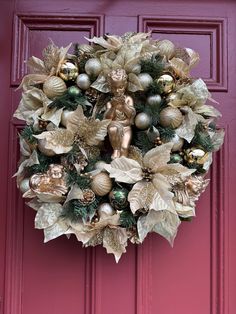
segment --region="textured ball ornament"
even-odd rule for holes
[[[112,206],[110,205],[112,204],[107,203],[103,203],[98,207],[97,211],[99,218],[106,218],[114,215],[116,212]]]
[[[159,54],[163,56],[166,56],[167,59],[170,59],[174,56],[175,52],[175,46],[171,41],[167,40],[162,40],[158,42],[157,41],[156,46],[159,51]]]
[[[160,76],[156,81],[156,83],[162,87],[163,93],[169,94],[168,93],[172,92],[172,90],[173,90],[175,86],[175,82],[173,77],[171,75],[167,74],[164,74]]]
[[[82,88],[80,89],[85,90],[89,88],[91,84],[91,82],[89,76],[86,74],[82,74],[78,75],[76,82],[79,88]]]
[[[147,98],[147,102],[149,106],[150,105],[152,107],[160,105],[160,104],[162,100],[161,96],[158,94],[154,95],[152,95]]]
[[[29,178],[26,178],[22,180],[19,186],[20,189],[22,193],[24,193],[30,189],[29,180]]]
[[[102,69],[102,66],[100,61],[98,61],[100,60],[96,58],[92,58],[88,60],[85,65],[85,71],[88,75],[93,76],[98,76]]]
[[[179,127],[183,121],[183,116],[180,110],[176,108],[169,107],[165,107],[160,113],[160,123],[162,127],[169,127],[174,128],[174,129]]]
[[[56,97],[58,97],[64,94],[67,89],[67,87],[65,83],[60,77],[52,76],[51,76],[44,82],[43,87],[43,91],[48,98],[53,99]]]
[[[139,113],[135,118],[135,125],[138,129],[143,130],[145,130],[149,128],[152,122],[152,121],[151,117],[147,114],[143,112],[141,113]]]
[[[79,73],[78,74],[78,69],[77,65],[72,62],[67,60],[62,65],[59,71],[59,76],[65,81],[74,81],[77,77]]]
[[[81,94],[81,90],[77,87],[76,86],[72,86],[68,88],[68,94],[73,97],[79,96]]]
[[[152,77],[147,73],[140,73],[138,76],[140,83],[145,91],[146,90],[147,90],[149,86],[153,81]]]
[[[123,210],[126,208],[128,208],[128,204],[129,204],[127,199],[128,195],[128,190],[124,188],[116,187],[117,188],[113,188],[111,192],[109,194],[109,199],[111,204],[115,209],[119,210]]]
[[[91,187],[95,194],[99,196],[103,196],[107,194],[111,191],[112,187],[112,181],[108,174],[103,172],[102,172],[100,173],[99,173],[92,178]]]

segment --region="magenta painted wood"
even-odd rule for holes
[[[201,1],[139,1],[83,0],[13,1],[1,0],[0,23],[0,88],[1,94],[0,179],[1,194],[0,201],[0,314],[193,314],[236,314],[236,247],[235,243],[236,235],[236,175],[235,163],[236,149],[235,135],[236,131],[236,63],[235,59],[236,43],[236,1]],[[26,71],[24,61],[32,54],[38,56],[50,37],[59,45],[65,45],[72,41],[84,41],[83,36],[101,35],[105,32],[121,34],[127,31],[151,31],[154,38],[169,38],[179,45],[187,46],[199,51],[202,60],[192,75],[202,77],[206,81],[214,99],[220,103],[218,107],[223,114],[220,124],[225,127],[227,134],[223,149],[215,156],[211,174],[211,184],[199,202],[197,208],[197,218],[191,223],[182,223],[173,249],[160,236],[152,235],[139,248],[129,244],[128,251],[117,266],[112,256],[106,254],[102,247],[85,249],[73,237],[69,240],[63,237],[43,245],[43,233],[33,228],[34,211],[25,206],[11,176],[15,172],[19,155],[17,140],[17,134],[22,127],[21,122],[11,118],[20,98],[20,92],[15,90]]]

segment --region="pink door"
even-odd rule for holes
[[[236,213],[235,209],[236,197],[236,165],[235,161],[236,149],[235,135],[236,131],[236,90],[235,86],[236,76],[236,2],[232,0],[220,1],[155,1],[115,1],[101,0],[74,1],[0,0],[0,78],[1,102],[0,124],[1,136],[0,173],[1,183],[0,212],[1,217],[0,240],[0,313],[9,314],[183,314],[236,314],[236,249],[235,245],[236,233]],[[40,56],[41,51],[47,44],[50,37],[58,45],[65,45],[71,42],[84,42],[83,36],[90,37],[107,33],[121,34],[127,31],[151,31],[154,38],[167,38],[182,46],[190,47],[199,52],[201,56],[201,62],[193,74],[201,77],[206,81],[214,99],[221,103],[217,106],[224,115],[220,123],[226,130],[226,137],[223,149],[216,154],[211,173],[211,184],[198,203],[197,218],[190,223],[182,223],[173,250],[164,239],[156,235],[149,236],[141,247],[130,245],[118,264],[101,248],[85,249],[72,237],[69,241],[65,236],[43,245],[43,232],[34,229],[34,211],[25,205],[11,178],[16,169],[19,156],[17,141],[17,133],[23,127],[20,122],[11,118],[20,98],[20,93],[15,90],[26,71],[24,61],[31,55]]]

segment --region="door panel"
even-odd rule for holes
[[[236,77],[236,64],[234,54],[236,50],[236,3],[229,1],[222,2],[207,0],[199,6],[197,2],[159,1],[49,1],[1,1],[2,7],[0,23],[0,44],[5,46],[0,52],[0,67],[6,75],[1,78],[1,121],[0,128],[4,136],[0,137],[2,153],[0,160],[6,166],[1,169],[1,178],[9,178],[0,182],[2,194],[0,211],[2,224],[0,232],[0,244],[3,252],[0,256],[0,264],[2,271],[0,275],[0,297],[4,302],[0,308],[0,314],[62,314],[66,313],[75,314],[165,314],[234,314],[236,309],[236,299],[235,273],[236,253],[234,241],[236,234],[235,224],[236,218],[234,207],[236,200],[234,188],[236,186],[234,157],[236,153],[235,135],[236,99],[235,81]],[[190,223],[182,223],[173,249],[162,238],[154,234],[148,237],[142,246],[129,245],[119,264],[101,248],[83,248],[73,236],[68,240],[65,236],[43,245],[43,232],[34,229],[34,211],[26,206],[15,186],[15,181],[10,178],[16,169],[19,152],[17,141],[17,134],[23,126],[20,121],[10,118],[20,99],[20,91],[14,91],[26,71],[24,61],[32,54],[39,57],[50,37],[57,45],[66,45],[72,42],[85,42],[84,37],[99,36],[104,33],[122,34],[127,31],[152,31],[154,38],[168,38],[178,45],[192,48],[200,52],[201,60],[192,76],[201,77],[206,81],[214,99],[221,103],[217,106],[223,114],[220,124],[226,128],[226,139],[222,150],[216,154],[210,176],[212,182],[197,204],[197,218]]]

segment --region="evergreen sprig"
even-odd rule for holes
[[[163,140],[165,142],[167,142],[171,140],[175,135],[175,130],[171,128],[165,127],[167,128],[164,128],[160,126],[158,126],[158,129],[160,133],[160,137],[162,141]]]
[[[154,143],[151,142],[148,137],[146,132],[144,131],[137,131],[134,137],[134,145],[141,149],[144,154],[154,147]]]
[[[214,150],[214,146],[210,137],[207,131],[204,127],[202,123],[198,123],[198,124],[195,129],[195,134],[193,139],[191,143],[193,146],[200,147],[205,151],[207,152],[211,152]]]
[[[32,175],[36,173],[45,173],[48,169],[50,164],[55,164],[60,163],[60,156],[48,156],[44,155],[40,152],[38,150],[38,156],[39,164],[35,164],[27,168],[29,175]]]
[[[76,109],[80,104],[86,110],[89,103],[86,98],[83,94],[80,94],[76,96],[69,95],[67,91],[65,94],[59,97],[58,97],[50,103],[49,108],[53,109],[54,108],[55,108],[59,109],[64,108],[68,110],[76,110]]]
[[[120,222],[121,226],[125,228],[129,228],[136,225],[136,220],[131,211],[129,210],[124,210],[120,215]]]
[[[33,126],[29,125],[31,126],[26,126],[21,132],[21,136],[28,142],[31,144],[33,144],[37,142],[36,138],[32,135],[35,135],[39,133],[40,132],[36,132],[33,128]]]
[[[71,200],[65,205],[63,210],[62,217],[67,218],[71,221],[74,222],[78,221],[79,219],[83,219],[83,221],[89,221],[95,214],[99,201],[98,199],[94,199],[96,200],[92,203],[87,205],[82,204],[79,200],[73,199],[75,200]]]
[[[158,78],[162,73],[165,66],[164,62],[163,61],[163,57],[159,55],[155,55],[157,56],[152,56],[151,59],[145,60],[141,60],[141,72],[146,73],[148,73],[154,80]]]
[[[90,185],[91,179],[87,176],[80,174],[73,170],[67,170],[67,184],[70,186],[77,184],[81,189],[85,189],[90,187]]]

